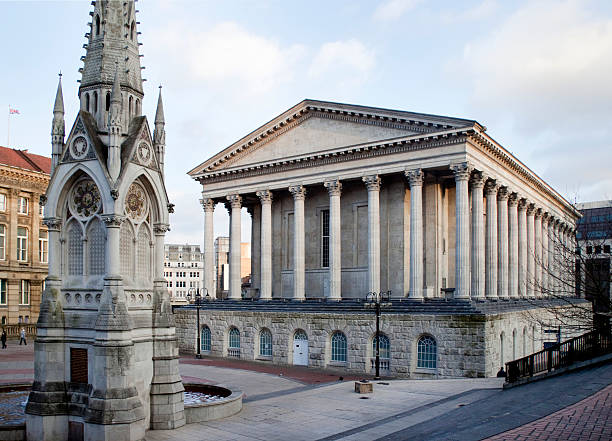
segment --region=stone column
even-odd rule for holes
[[[410,190],[410,280],[409,297],[413,299],[423,299],[423,233],[422,192],[424,173],[420,168],[414,170],[406,171],[405,174],[409,180]]]
[[[487,220],[486,235],[486,268],[485,287],[486,297],[490,299],[497,299],[497,275],[498,267],[497,263],[498,259],[497,246],[497,196],[498,186],[494,180],[489,180],[486,185]]]
[[[363,181],[366,185],[368,194],[368,292],[380,292],[380,219],[379,194],[381,181],[377,174],[363,177]]]
[[[473,175],[471,182],[472,194],[472,247],[471,270],[471,298],[481,300],[485,299],[485,248],[484,233],[483,190],[486,178],[482,172],[476,171]]]
[[[456,188],[456,265],[455,288],[454,297],[458,299],[468,299],[470,296],[470,246],[469,205],[468,182],[471,172],[471,168],[467,162],[463,163],[455,164],[451,166],[455,176]]]
[[[518,209],[518,199],[516,193],[512,193],[509,198],[508,203],[508,221],[509,225],[508,232],[508,246],[509,250],[508,255],[508,294],[510,298],[519,298],[519,250]]]
[[[501,187],[498,192],[498,223],[497,221],[498,229],[498,272],[497,285],[498,297],[504,299],[508,299],[508,274],[509,270],[508,241],[508,200],[509,194],[506,187]]]
[[[542,268],[541,292],[543,296],[549,296],[549,265],[548,258],[549,226],[550,218],[548,213],[544,213],[542,217],[542,258],[541,270]]]
[[[535,263],[534,274],[534,293],[536,297],[541,297],[542,293],[542,213],[542,209],[536,209],[534,216],[534,259]]]
[[[62,223],[61,218],[44,218],[43,223],[48,227],[48,275],[47,280],[60,280],[61,270],[61,260],[60,231]]]
[[[215,266],[214,243],[214,226],[213,222],[214,208],[215,204],[213,199],[207,198],[200,199],[204,212],[204,232],[203,275],[203,285],[204,287],[212,298],[216,298],[215,277],[214,264]]]
[[[342,185],[339,180],[334,180],[323,183],[328,191],[330,200],[329,203],[330,208],[329,231],[329,276],[330,284],[328,300],[341,300],[341,209],[340,198]]]
[[[518,296],[522,298],[527,296],[527,276],[528,246],[527,223],[527,218],[526,214],[527,208],[527,201],[524,199],[520,199],[518,205]]]
[[[534,204],[529,204],[526,213],[527,235],[527,258],[526,289],[527,297],[531,298],[535,297],[534,282],[535,284],[535,259],[534,220],[535,208]]]
[[[558,237],[558,226],[559,224],[558,219],[553,218],[549,228],[549,259],[550,271],[549,284],[553,294],[556,295],[559,290],[559,285],[558,280],[559,274],[558,267],[559,269],[558,260],[558,243],[557,245]]]
[[[261,256],[261,268],[260,275],[261,279],[260,286],[260,300],[268,300],[272,298],[272,220],[271,209],[273,196],[271,191],[266,190],[256,192],[261,202]]]
[[[239,300],[242,298],[241,287],[241,211],[242,197],[237,194],[227,195],[227,199],[230,203],[231,210],[230,215],[230,243],[229,270],[230,276],[228,300]]]
[[[293,300],[301,301],[305,299],[305,240],[304,211],[304,205],[306,190],[302,185],[289,186],[289,190],[293,196],[294,200],[294,267],[293,271],[294,283],[294,287]]]

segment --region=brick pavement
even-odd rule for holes
[[[536,440],[541,441],[572,440],[607,441],[612,439],[612,384],[593,395],[548,416],[495,436],[486,439],[489,441],[511,441]]]

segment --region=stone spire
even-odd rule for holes
[[[132,117],[139,115],[142,107],[143,91],[143,81],[141,75],[141,69],[135,4],[134,0],[98,0],[94,3],[94,10],[91,14],[92,19],[90,32],[85,35],[88,41],[85,45],[86,53],[83,58],[84,64],[80,71],[82,75],[79,95],[81,102],[81,109],[90,112],[96,120],[100,130],[105,130],[110,104],[110,97],[115,71],[115,62],[119,60],[119,79],[121,88],[124,93],[125,105],[123,107],[124,119],[128,124]],[[123,129],[127,131],[127,124]]]
[[[63,95],[61,80],[61,74],[60,72],[53,112],[52,131],[51,135],[52,137],[52,160],[51,171],[53,174],[53,171],[57,165],[64,146],[65,127]]]
[[[110,176],[114,181],[118,178],[121,167],[121,144],[122,122],[122,108],[121,89],[119,79],[119,65],[117,61],[115,76],[110,101],[110,110],[108,118],[108,160],[107,165]]]
[[[163,88],[160,86],[158,101],[155,119],[154,144],[155,151],[157,156],[162,174],[163,176],[164,170],[165,141],[166,134],[165,131],[165,122],[161,89]]]

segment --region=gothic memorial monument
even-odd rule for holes
[[[72,439],[123,441],[144,439],[146,429],[171,429],[185,425],[182,383],[178,369],[178,352],[173,319],[163,273],[164,236],[169,226],[169,205],[164,182],[165,121],[160,91],[153,138],[146,117],[141,115],[143,92],[135,5],[134,1],[94,1],[79,90],[80,110],[65,141],[63,97],[60,78],[53,112],[52,135],[52,174],[46,197],[45,223],[49,230],[49,271],[42,299],[35,350],[35,379],[26,409],[28,439],[50,441]]]

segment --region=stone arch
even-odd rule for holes
[[[107,182],[99,180],[96,173],[83,163],[77,163],[69,171],[59,176],[55,176],[52,180],[47,191],[48,195],[58,194],[56,203],[51,196],[45,206],[45,215],[49,217],[59,217],[66,221],[69,216],[68,203],[69,196],[74,185],[79,181],[83,179],[91,179],[95,184],[100,192],[101,202],[100,212],[105,212],[108,207],[113,207],[113,202],[110,197],[110,193]],[[54,188],[59,188],[62,190],[55,193]],[[106,200],[104,195],[108,195]]]
[[[416,365],[417,369],[437,369],[439,354],[438,345],[438,341],[436,337],[430,333],[423,333],[418,336],[415,343]]]
[[[99,92],[95,91],[93,93],[93,112],[92,112],[94,115],[97,114],[98,110],[98,93]]]
[[[133,110],[134,112],[133,105],[134,105],[133,101],[133,96],[130,95],[129,98],[128,103],[128,113],[130,121],[133,116]]]
[[[256,346],[256,357],[273,357],[273,335],[271,331],[268,327],[261,327],[257,335]]]
[[[96,14],[95,21],[95,35],[98,36],[100,35],[100,29],[101,27],[100,18],[98,14]]]
[[[149,222],[152,227],[155,223],[162,222],[167,222],[167,207],[161,205],[166,199],[165,194],[162,194],[163,189],[158,186],[153,178],[149,174],[147,170],[141,169],[132,174],[129,173],[123,177],[124,183],[121,184],[120,195],[118,202],[119,206],[125,206],[127,193],[132,183],[138,183],[144,188],[148,198],[149,206]]]
[[[85,93],[85,110],[88,112],[90,112],[90,97],[89,93]]]
[[[133,42],[135,39],[135,23],[136,22],[132,21],[130,27],[130,37]]]

